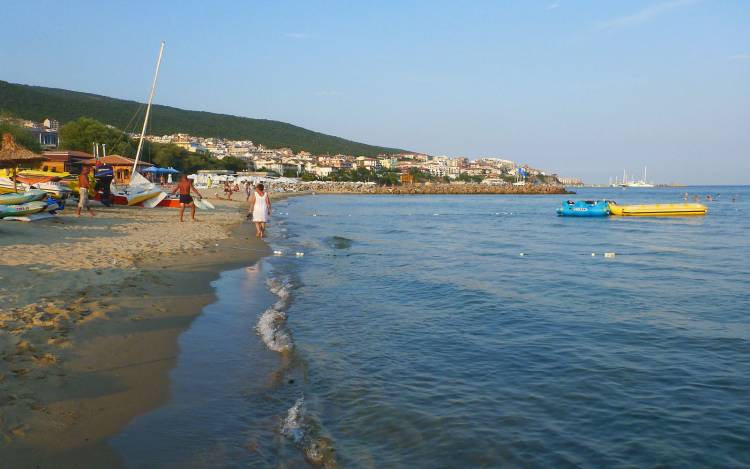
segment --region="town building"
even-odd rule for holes
[[[36,170],[58,172],[79,173],[83,165],[87,165],[94,159],[94,155],[85,152],[66,150],[64,151],[45,151],[41,154],[45,159],[36,163]]]

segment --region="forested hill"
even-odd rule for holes
[[[304,150],[317,154],[342,154],[374,156],[381,153],[394,153],[404,151],[398,149],[368,145],[312,131],[283,122],[180,109],[154,104],[148,132],[155,135],[182,133],[206,137],[218,137],[239,140],[249,140],[270,148],[288,147],[296,151]],[[80,117],[90,117],[127,131],[140,131],[139,122],[133,122],[134,115],[140,110],[138,121],[142,122],[143,108],[141,103],[85,93],[53,88],[15,84],[0,80],[0,112],[6,112],[16,117],[38,121],[48,117],[56,119],[62,124]]]

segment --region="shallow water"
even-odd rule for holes
[[[574,198],[610,198],[622,202],[680,202],[682,192],[721,194],[705,218],[559,219],[553,211],[566,196],[316,196],[291,199],[277,206],[271,244],[285,255],[267,259],[251,282],[243,272],[228,273],[217,282],[219,298],[181,339],[181,360],[173,375],[174,397],[169,405],[137,420],[115,442],[131,464],[191,462],[195,465],[295,467],[303,462],[300,449],[323,442],[336,448],[332,458],[342,467],[414,467],[583,466],[588,467],[697,466],[734,467],[750,465],[750,239],[749,235],[750,191],[747,187],[694,187],[683,189],[582,189]],[[281,329],[295,344],[285,356],[269,351],[253,328],[263,312],[278,299],[259,287],[267,275],[290,283],[291,297]],[[223,316],[237,331],[230,340],[205,318]],[[197,383],[208,379],[218,398],[195,400],[206,393]],[[165,441],[159,453],[146,451],[154,441]],[[243,299],[243,291],[261,291]]]

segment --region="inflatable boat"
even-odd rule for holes
[[[609,201],[609,210],[611,215],[620,216],[654,216],[658,217],[667,216],[699,216],[706,215],[708,210],[705,205],[697,203],[654,204],[624,205],[620,205],[613,201]]]
[[[561,207],[557,208],[557,213],[559,216],[580,217],[605,217],[609,215],[610,211],[608,202],[605,200],[596,201],[592,200],[578,201],[573,201],[569,200],[562,203]]]

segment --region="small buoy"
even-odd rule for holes
[[[604,257],[607,258],[613,258],[615,257],[615,253],[613,252],[606,252],[605,254],[604,252]]]
[[[592,257],[595,257],[596,255],[595,251],[594,253],[593,251],[591,254]]]
[[[273,253],[276,256],[280,256],[284,253],[282,251],[278,250],[274,250]]]
[[[304,256],[304,253],[303,252],[297,252],[294,254],[298,257],[300,257]]]
[[[527,255],[523,252],[519,253],[519,256],[523,256]]]

